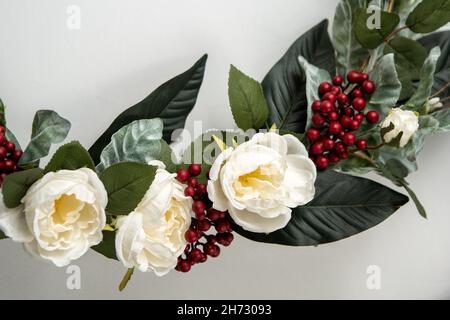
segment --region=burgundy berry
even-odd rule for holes
[[[9,159],[5,161],[5,168],[6,170],[11,172],[14,171],[15,163],[11,160]]]
[[[7,141],[6,137],[2,134],[0,134],[0,146],[1,146],[5,145]]]
[[[0,161],[0,172],[4,170],[5,170],[6,166],[6,162],[3,160],[4,161]]]
[[[352,108],[348,107],[347,107],[343,109],[343,114],[348,116],[352,116],[354,112]]]
[[[190,229],[187,230],[185,234],[185,238],[188,243],[195,243],[199,238],[198,233],[197,231],[190,228]]]
[[[348,104],[349,100],[348,96],[344,93],[340,93],[337,97],[338,102],[342,105],[344,105]]]
[[[195,248],[190,252],[188,256],[190,261],[197,262],[199,262],[201,260],[203,252],[199,249]]]
[[[337,154],[333,153],[331,153],[328,157],[329,162],[331,163],[335,163],[339,162],[340,158]]]
[[[342,92],[341,88],[337,86],[334,86],[330,92],[335,95],[336,95],[336,96]]]
[[[359,122],[362,122],[363,121],[365,117],[364,114],[361,113],[356,115],[352,118],[355,120]]]
[[[211,227],[211,223],[209,221],[205,220],[199,220],[197,223],[197,229],[200,231],[204,232],[208,231]]]
[[[356,144],[357,148],[360,150],[365,150],[367,147],[367,142],[365,140],[361,139],[362,140],[358,140]]]
[[[321,105],[321,101],[317,100],[313,102],[311,107],[313,111],[320,111]]]
[[[377,111],[370,110],[372,111],[367,112],[366,117],[367,120],[370,124],[374,124],[378,122],[379,120],[379,115]]]
[[[356,98],[362,98],[364,96],[361,90],[359,89],[355,89],[351,94],[351,96],[353,99]]]
[[[306,134],[309,140],[312,141],[316,141],[320,136],[320,131],[314,128],[311,128],[307,130]]]
[[[191,264],[190,262],[186,260],[182,260],[179,264],[179,270],[184,273],[185,273],[189,272],[191,268]]]
[[[332,102],[334,104],[336,100],[337,99],[336,94],[332,93],[333,92],[329,92],[327,93],[323,96],[322,101],[326,101],[325,100]]]
[[[323,125],[325,122],[325,118],[321,115],[318,113],[317,113],[313,115],[311,120],[314,125],[314,126],[319,127],[323,126]]]
[[[372,94],[375,90],[376,88],[374,82],[370,80],[365,80],[361,86],[362,90],[367,94]]]
[[[356,120],[355,121],[354,119],[350,121],[349,125],[349,129],[352,131],[354,131],[360,128],[360,122]]]
[[[351,118],[349,116],[345,115],[344,115],[340,118],[340,122],[343,127],[348,128],[350,126]]]
[[[181,182],[184,182],[188,180],[190,176],[188,169],[182,168],[177,171],[177,180]]]
[[[0,148],[0,159],[4,159],[7,155],[8,151],[7,153],[6,147],[5,149],[2,145]]]
[[[331,121],[337,121],[339,118],[339,114],[337,112],[333,111],[328,114],[328,119]]]
[[[207,211],[207,216],[211,221],[215,221],[221,218],[221,212],[213,208],[209,208]]]
[[[4,126],[0,125],[0,134],[4,134],[5,133],[6,129]]]
[[[311,147],[310,152],[315,155],[318,155],[323,153],[324,151],[324,144],[321,142],[315,142]]]
[[[335,121],[334,122],[330,122],[328,130],[330,134],[334,135],[339,134],[342,130],[342,126],[339,122]]]
[[[352,106],[353,106],[355,110],[359,111],[363,110],[366,106],[366,103],[365,99],[361,98],[357,97],[359,98],[355,98],[352,102]]]
[[[195,201],[194,201],[192,205],[192,209],[196,215],[198,219],[204,218],[205,214],[206,205],[203,201],[197,200]]]
[[[231,230],[231,225],[229,221],[225,219],[220,219],[222,220],[218,220],[215,225],[215,229],[216,229],[218,233],[223,233]]]
[[[201,165],[197,164],[191,164],[189,167],[189,172],[192,176],[196,176],[200,175],[200,174],[202,170],[202,169]]]
[[[355,70],[348,72],[347,77],[347,79],[349,83],[357,83],[361,81],[362,80],[362,76],[360,72]]]
[[[365,81],[369,79],[369,77],[367,73],[361,73],[361,81]]]
[[[340,159],[344,160],[348,158],[348,152],[346,151],[339,154],[340,158]]]
[[[194,197],[195,195],[195,189],[193,187],[189,186],[185,188],[184,192],[185,196],[190,197]]]
[[[16,148],[14,143],[10,141],[8,141],[5,143],[5,147],[7,151],[11,153],[14,152],[15,148]]]
[[[188,186],[195,188],[198,184],[198,183],[197,179],[193,178],[189,178],[191,179],[188,179]]]
[[[345,133],[342,139],[343,142],[348,146],[354,145],[356,141],[356,136],[352,133]]]
[[[196,189],[198,195],[201,196],[205,194],[206,194],[207,190],[207,188],[206,184],[198,184],[197,188]]]
[[[323,100],[321,104],[321,112],[325,114],[329,113],[329,112],[333,111],[334,107],[334,105],[331,101],[327,100]]]
[[[316,163],[317,168],[323,170],[327,168],[329,164],[328,158],[324,156],[318,156],[315,163]]]
[[[325,150],[332,150],[334,148],[334,144],[335,144],[334,140],[333,140],[329,138],[325,138],[324,140],[323,138],[322,144],[323,142],[323,146]]]
[[[343,84],[344,79],[341,75],[337,75],[333,77],[332,81],[335,86],[339,86]]]
[[[332,85],[331,84],[327,82],[324,82],[319,85],[319,94],[323,95],[324,94],[328,92],[332,89]]]

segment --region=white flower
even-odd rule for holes
[[[394,139],[401,133],[402,133],[400,140],[399,146],[404,147],[409,141],[419,127],[418,117],[416,113],[412,111],[407,110],[403,110],[399,108],[393,108],[383,122],[381,126],[383,128],[389,128],[392,124],[393,129],[384,134],[383,138],[386,143],[390,142]]]
[[[433,98],[428,100],[428,112],[432,112],[443,107],[443,103],[441,102],[439,97],[435,97]]]
[[[306,148],[298,139],[291,135],[281,136],[272,132],[255,134],[251,140],[240,145],[234,149],[229,147],[217,157],[210,171],[210,180],[207,187],[209,196],[215,209],[223,211],[228,210],[235,223],[249,231],[263,233],[269,233],[285,227],[291,218],[291,208],[306,204],[313,199],[315,192],[316,167],[309,158]]]
[[[57,266],[65,266],[72,260],[78,259],[92,246],[102,242],[102,230],[105,225],[105,209],[107,202],[107,193],[102,183],[95,172],[86,168],[72,171],[65,170],[47,173],[44,177],[33,184],[29,189],[22,201],[23,205],[13,209],[4,208],[3,198],[0,205],[0,228],[15,241],[24,243],[26,249],[32,254],[51,261]]]
[[[117,256],[127,268],[137,267],[142,272],[152,271],[160,277],[176,267],[178,258],[185,249],[187,242],[184,235],[191,223],[191,215],[192,199],[184,195],[184,186],[175,179],[176,174],[171,174],[160,166],[152,184],[142,200],[135,210],[126,216],[119,217],[117,224],[118,229],[115,242]]]

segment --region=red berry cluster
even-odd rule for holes
[[[332,85],[328,82],[324,82],[319,85],[319,93],[322,99],[313,102],[311,107],[313,111],[312,122],[313,127],[307,130],[306,134],[310,142],[309,155],[319,169],[326,169],[330,164],[334,164],[348,157],[349,148],[356,145],[356,149],[363,150],[367,148],[367,142],[364,140],[358,140],[353,132],[359,129],[364,120],[371,124],[373,124],[379,121],[379,114],[375,111],[364,112],[366,105],[366,98],[376,91],[375,83],[369,79],[367,74],[357,71],[350,71],[347,75],[347,84],[344,84],[344,78],[340,75],[336,75],[332,80]]]
[[[18,163],[23,153],[20,149],[17,149],[15,145],[12,141],[8,141],[5,135],[6,128],[4,126],[0,126],[0,186],[1,186],[5,177],[9,174],[16,172],[18,169]]]
[[[192,266],[198,263],[202,263],[206,261],[208,256],[213,257],[218,257],[220,253],[220,248],[218,244],[225,246],[229,246],[232,242],[234,238],[232,233],[230,218],[228,212],[219,211],[212,208],[212,203],[208,197],[206,185],[201,183],[195,178],[201,174],[203,168],[198,164],[191,164],[188,169],[182,168],[177,171],[177,180],[187,185],[184,191],[185,195],[193,198],[192,209],[196,217],[192,219],[191,225],[185,234],[185,238],[188,243],[183,254],[178,259],[176,270],[182,272],[189,272]]]

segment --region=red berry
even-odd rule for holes
[[[13,152],[12,156],[13,160],[17,162],[18,161],[19,161],[23,154],[23,151],[19,149],[17,149]]]
[[[344,105],[348,104],[349,100],[347,95],[344,93],[340,93],[337,97],[338,102],[342,105]]]
[[[2,134],[0,134],[0,146],[2,146],[6,144],[7,142],[7,141],[6,137]]]
[[[324,151],[324,144],[321,142],[317,142],[312,145],[310,150],[312,154],[317,155],[322,154]]]
[[[322,170],[327,168],[329,164],[327,157],[323,156],[321,156],[317,157],[315,164],[316,163],[317,168],[322,169]]]
[[[7,141],[5,145],[6,150],[11,153],[14,152],[15,148],[15,144],[13,142],[9,141]]]
[[[376,111],[370,110],[372,111],[367,112],[366,117],[367,121],[371,124],[377,123],[379,120],[379,115],[377,111]]]
[[[342,76],[341,75],[337,75],[333,77],[332,81],[335,86],[339,86],[342,85],[342,84],[344,80]]]
[[[306,134],[309,140],[312,141],[316,141],[320,136],[320,131],[314,128],[311,128],[307,130]]]
[[[328,92],[332,89],[332,85],[331,84],[327,82],[324,82],[319,85],[319,93],[322,95]]]
[[[339,122],[335,121],[334,122],[330,122],[329,127],[328,129],[330,134],[334,135],[339,134],[342,130],[342,126]]]
[[[367,147],[367,143],[366,141],[361,139],[362,140],[358,140],[356,144],[357,148],[360,150],[365,150]]]
[[[182,260],[179,264],[178,267],[180,271],[184,273],[189,272],[191,268],[191,264],[190,262],[186,260]]]
[[[188,243],[194,243],[199,239],[199,235],[198,235],[197,231],[190,228],[190,229],[187,230],[185,234],[185,238]]]
[[[347,107],[343,109],[343,114],[348,116],[352,116],[354,111],[353,110],[352,108],[348,107]]]
[[[178,181],[183,182],[187,181],[189,179],[190,175],[188,170],[184,168],[182,168],[177,171],[177,177]]]
[[[8,171],[14,171],[15,163],[11,160],[9,159],[5,161],[5,169]]]
[[[190,261],[196,263],[200,261],[202,257],[203,254],[201,250],[196,248],[190,252],[188,256]]]
[[[225,246],[229,246],[233,240],[234,238],[234,236],[230,233],[222,233],[217,235],[217,242],[222,245]]]
[[[206,184],[198,184],[197,188],[196,190],[198,195],[201,196],[205,194],[206,194],[207,190],[207,188]]]
[[[197,218],[199,219],[203,219],[205,215],[206,204],[203,201],[199,200],[195,200],[192,205],[192,209],[196,215]]]
[[[340,87],[335,86],[335,88],[334,86],[330,92],[337,96],[339,94],[342,92]]]
[[[207,260],[207,255],[202,253],[202,254],[201,258],[199,262],[202,263],[206,262]]]
[[[369,77],[367,73],[361,73],[361,81],[365,81],[369,79]]]
[[[340,132],[338,136],[341,140],[342,139],[345,133],[344,129],[343,131]]]
[[[193,187],[189,186],[185,188],[184,192],[185,196],[190,197],[194,197],[195,195],[195,189]]]
[[[203,250],[205,254],[211,256],[211,257],[215,257],[219,256],[220,252],[220,247],[214,244],[207,243],[203,245]]]
[[[207,216],[211,221],[215,221],[221,218],[221,212],[215,209],[211,208],[210,207],[207,211]]]
[[[340,118],[340,122],[343,127],[348,128],[350,126],[351,118],[349,116],[345,115],[344,115]]]
[[[207,236],[206,236],[208,244],[209,243],[215,244],[217,241],[217,237],[214,235],[209,235]]]
[[[372,94],[375,90],[376,88],[374,82],[370,80],[365,80],[361,86],[362,90],[367,94]]]
[[[313,111],[320,111],[321,105],[321,101],[317,100],[312,103],[312,107],[311,107]]]
[[[352,106],[353,106],[355,110],[359,111],[363,110],[366,106],[366,101],[362,98],[358,98],[360,97],[356,98],[352,101]]]
[[[342,139],[342,140],[346,145],[350,146],[354,144],[355,144],[356,140],[356,136],[352,133],[345,133]]]
[[[361,81],[362,80],[362,76],[360,72],[355,70],[348,72],[347,77],[347,79],[349,83],[357,83]]]
[[[340,153],[340,159],[344,160],[348,158],[348,152],[344,152]]]
[[[337,163],[340,159],[338,155],[334,153],[331,153],[328,157],[329,162],[332,163]]]
[[[211,225],[209,221],[205,220],[201,220],[197,222],[197,229],[200,231],[204,232],[208,231],[211,227]]]
[[[328,119],[331,121],[337,121],[339,118],[339,114],[337,112],[333,111],[328,114]]]
[[[323,145],[326,150],[332,150],[334,147],[335,142],[331,139],[329,138],[325,138],[323,141]]]
[[[2,145],[0,148],[0,159],[4,159],[7,155],[8,151],[7,153],[6,147],[5,149]]]
[[[313,115],[311,120],[314,125],[314,126],[319,127],[323,126],[323,125],[325,122],[325,118],[321,115],[318,113],[317,113]]]
[[[349,128],[351,131],[355,131],[355,130],[359,129],[360,125],[360,122],[356,120],[352,119],[354,120],[351,120],[349,124]]]
[[[355,120],[359,122],[362,122],[363,121],[365,117],[364,114],[361,113],[356,115],[352,118]]]
[[[323,101],[329,101],[334,104],[337,98],[335,94],[331,92],[326,93],[323,97],[322,100]]]
[[[4,126],[0,125],[0,134],[4,134],[5,133],[6,129]]]
[[[225,219],[221,219],[217,221],[215,225],[215,229],[216,229],[218,233],[223,233],[231,230],[231,225],[229,221]]]
[[[352,98],[362,98],[363,96],[363,94],[361,90],[360,89],[357,89],[353,90],[353,91],[351,95]]]
[[[189,167],[189,172],[192,176],[196,176],[200,175],[200,174],[202,170],[202,169],[201,165],[197,164],[191,164]]]
[[[189,178],[191,179],[188,179],[188,186],[195,188],[198,184],[198,183],[197,179],[193,178]]]
[[[3,160],[4,161],[0,161],[0,171],[1,171],[5,170],[6,166],[6,162]]]
[[[334,107],[334,106],[332,102],[328,100],[323,100],[321,104],[321,112],[325,114],[329,113],[329,112],[333,111]]]

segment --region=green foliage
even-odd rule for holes
[[[109,231],[105,230],[101,233],[103,233],[103,238],[101,243],[97,245],[92,247],[93,250],[97,252],[110,259],[118,260],[117,255],[116,257],[115,242],[115,232],[113,231]]]
[[[74,170],[79,169],[85,167],[90,169],[95,170],[94,164],[89,154],[85,148],[77,141],[73,141],[60,147],[55,153],[52,158],[44,169],[44,173],[55,172],[61,170]]]
[[[450,22],[450,0],[422,0],[409,15],[406,21],[406,25],[413,31],[417,33],[429,33],[434,31],[441,27]]]
[[[9,175],[5,177],[2,187],[3,199],[5,206],[9,208],[14,208],[20,205],[22,199],[26,194],[28,190],[35,182],[43,177],[43,173],[42,169],[36,168],[31,170],[20,171]]]

